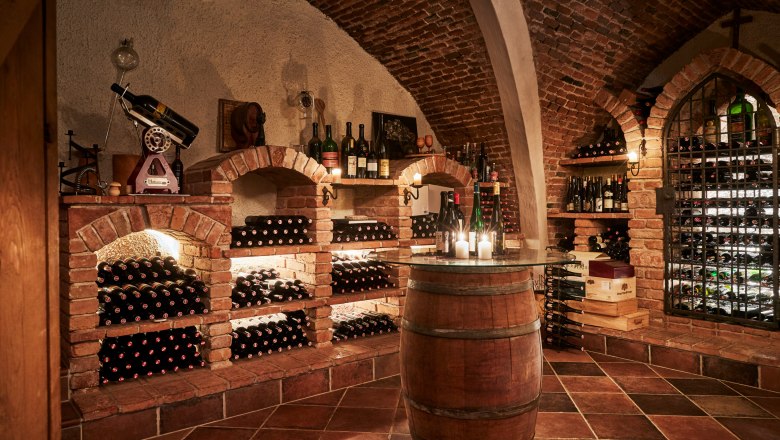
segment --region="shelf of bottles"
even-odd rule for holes
[[[150,320],[154,321],[196,314],[209,313],[203,301],[209,289],[193,269],[181,269],[173,256],[164,257],[156,256],[151,258],[132,258],[99,263],[96,283],[99,288],[98,294],[99,306],[99,326],[110,326]]]
[[[411,217],[412,225],[412,238],[435,238],[436,224],[438,216],[436,213],[429,213],[427,214],[417,215]]]
[[[231,231],[231,249],[273,246],[291,246],[312,244],[313,240],[308,234],[312,220],[304,216],[249,216],[244,219],[246,225],[233,227]]]
[[[559,349],[573,348],[582,351],[582,341],[584,337],[581,331],[582,324],[570,319],[567,315],[571,313],[584,313],[568,304],[573,301],[582,301],[585,296],[585,282],[581,279],[580,274],[569,271],[564,265],[547,265],[545,269],[544,303],[545,325],[542,332],[544,344],[549,347]]]
[[[338,254],[332,254],[332,260],[331,285],[333,295],[347,294],[374,291],[378,290],[395,288],[395,284],[388,273],[389,269],[386,265],[376,260],[360,255]]]
[[[519,232],[519,227],[514,221],[514,212],[517,212],[517,207],[512,205],[508,200],[504,199],[500,201],[500,206],[501,216],[504,223],[504,233],[512,233]],[[480,200],[482,211],[482,217],[484,222],[489,222],[493,219],[494,202],[492,189],[490,190],[484,190],[481,186],[480,195]]]
[[[103,338],[98,355],[100,364],[99,373],[100,384],[106,384],[112,382],[123,382],[128,380],[192,369],[206,365],[201,357],[200,346],[205,343],[198,329],[194,326],[182,328],[170,329],[155,332],[137,333],[132,335]]]
[[[773,116],[759,94],[746,93],[726,77],[714,76],[700,85],[690,96],[670,122],[666,134],[666,185],[675,188],[674,205],[667,216],[666,284],[665,291],[667,309],[670,313],[776,329],[780,320],[778,313],[778,153],[776,129]]]
[[[231,354],[232,360],[246,359],[312,346],[304,331],[310,326],[309,318],[303,310],[289,312],[232,320],[231,324],[232,328]]]
[[[566,197],[564,201],[564,210],[566,214],[577,213],[594,214],[598,215],[603,214],[629,214],[628,205],[628,184],[629,180],[625,174],[607,176],[587,176],[581,177],[571,176],[567,178]]]
[[[354,339],[397,332],[398,328],[390,315],[373,311],[366,310],[356,306],[355,304],[334,305],[331,315],[333,326],[332,342],[338,342]]]
[[[231,300],[233,310],[237,309],[268,305],[272,303],[283,303],[293,301],[301,301],[313,298],[313,294],[301,280],[281,277],[278,271],[271,267],[258,267],[254,269],[247,269],[241,272],[237,272],[232,284]]]
[[[397,240],[397,235],[392,226],[380,221],[365,219],[361,220],[339,219],[333,219],[333,243],[340,243],[361,242],[374,241]]]
[[[381,179],[391,184],[389,163],[390,159],[388,146],[385,140],[385,127],[380,128],[378,137],[372,142],[365,138],[365,124],[359,124],[359,134],[357,139],[353,138],[352,122],[346,122],[346,133],[342,139],[340,148],[333,138],[331,125],[325,125],[325,140],[320,140],[319,135],[319,123],[313,123],[313,130],[312,137],[308,143],[308,155],[327,168],[329,174],[333,169],[340,168],[344,179],[341,184],[360,184],[362,179]]]
[[[588,250],[591,252],[601,252],[605,253],[613,259],[630,263],[630,238],[628,234],[628,225],[610,225],[605,231],[598,235],[593,235],[588,237]]]

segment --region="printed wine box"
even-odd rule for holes
[[[629,299],[636,298],[636,277],[610,279],[612,278],[607,278],[587,276],[585,279],[585,298],[594,300],[615,302]]]
[[[635,276],[634,266],[624,262],[625,261],[611,260],[602,261],[600,260],[590,262],[588,273],[589,276],[608,278],[627,278]]]
[[[640,310],[633,313],[616,317],[590,314],[586,313],[582,314],[571,313],[567,313],[568,318],[586,325],[624,331],[628,331],[649,326],[649,310]]]
[[[577,262],[576,264],[569,264],[565,266],[566,269],[573,272],[581,274],[579,278],[580,281],[585,281],[585,277],[589,274],[589,268],[591,261],[598,260],[610,260],[610,257],[606,253],[599,252],[572,251],[568,253],[575,258]]]
[[[567,303],[570,307],[581,310],[588,314],[595,314],[609,316],[618,316],[630,314],[637,312],[638,308],[638,300],[634,298],[614,302],[608,301],[601,301],[586,298],[582,301],[568,301]]]

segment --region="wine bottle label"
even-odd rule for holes
[[[441,231],[436,231],[435,234],[435,243],[437,252],[441,252],[444,250],[443,239],[443,232]]]
[[[442,249],[445,254],[450,252],[450,232],[445,230],[442,234]]]
[[[469,234],[469,240],[468,238],[469,244],[469,251],[472,252],[476,252],[476,241],[477,243],[476,236],[476,231],[470,231]]]
[[[348,176],[352,176],[356,175],[357,161],[357,157],[355,156],[348,156],[347,174]]]
[[[603,198],[599,198],[601,197],[597,198],[596,199],[595,208],[595,212],[603,212]]]
[[[372,172],[376,172],[378,169],[378,164],[375,162],[368,162],[367,165],[367,171]]]
[[[387,178],[390,176],[389,165],[389,159],[380,159],[380,164],[379,171],[380,177]]]
[[[322,152],[322,165],[328,168],[339,168],[338,157],[338,152]]]
[[[357,167],[360,168],[366,168],[367,166],[367,159],[364,157],[361,157],[357,158]]]

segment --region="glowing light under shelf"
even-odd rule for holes
[[[162,254],[171,256],[178,260],[180,256],[180,243],[176,238],[156,230],[151,229],[147,229],[143,231],[153,237],[156,241]]]

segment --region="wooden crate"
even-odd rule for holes
[[[621,316],[608,316],[584,313],[582,314],[570,313],[566,314],[568,318],[586,325],[617,330],[628,331],[649,326],[649,310],[641,310],[636,312]]]
[[[585,311],[585,313],[612,316],[616,317],[637,312],[638,308],[638,300],[635,298],[615,302],[594,300],[585,298],[583,301],[567,301],[567,303],[570,307]]]
[[[616,302],[628,299],[636,298],[636,277],[613,279],[587,276],[585,279],[585,295],[587,299]]]

